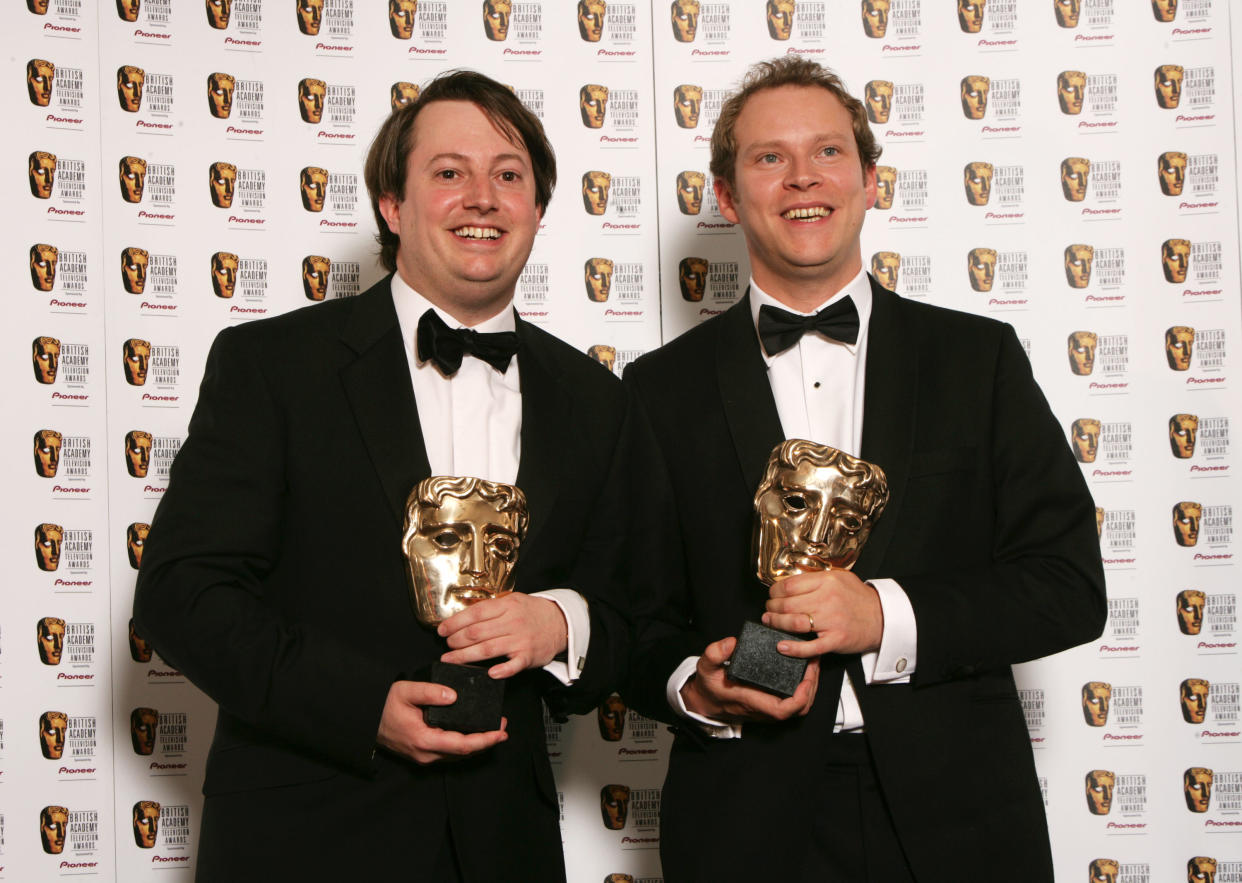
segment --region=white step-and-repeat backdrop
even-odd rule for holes
[[[11,268],[3,326],[4,597],[0,610],[0,879],[28,881],[89,874],[106,880],[191,879],[212,705],[128,628],[133,586],[145,532],[186,429],[207,348],[218,328],[358,292],[380,277],[360,165],[380,119],[442,69],[471,66],[506,82],[544,122],[559,155],[561,184],[517,291],[519,311],[620,372],[630,360],[738,300],[749,276],[741,237],[718,212],[708,172],[708,139],[723,97],[753,60],[797,52],[835,67],[866,102],[881,143],[880,198],[864,230],[864,256],[879,279],[904,296],[995,316],[1015,325],[1095,495],[1109,586],[1110,623],[1100,641],[1023,668],[1019,676],[1062,880],[1173,881],[1214,868],[1218,883],[1242,882],[1242,753],[1233,428],[1240,417],[1234,359],[1241,326],[1233,63],[1242,34],[1224,0],[653,0],[453,0],[29,0],[0,12],[4,59],[5,265]],[[564,836],[571,881],[659,881],[658,799],[670,736],[614,700],[594,718],[549,725],[549,747],[562,791]],[[977,770],[981,802],[989,779],[1005,771]]]

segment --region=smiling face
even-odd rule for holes
[[[402,546],[407,562],[407,573],[417,615],[421,623],[432,626],[473,604],[513,590],[513,571],[528,521],[525,497],[516,487],[469,478],[433,477],[423,480],[409,497]]]
[[[298,82],[298,96],[299,112],[303,121],[308,123],[317,124],[321,122],[326,92],[326,84],[323,80],[312,78],[305,78]]]
[[[300,189],[302,204],[305,210],[312,212],[322,212],[325,203],[328,171],[319,167],[304,167],[300,173]]]
[[[37,624],[37,635],[38,651],[41,662],[46,665],[55,666],[61,663],[65,634],[65,620],[55,617],[46,617],[39,620]]]
[[[872,80],[866,84],[864,92],[864,104],[868,118],[873,123],[883,124],[888,122],[890,116],[894,89],[894,85],[891,81],[879,80]]]
[[[128,203],[140,203],[143,197],[147,164],[144,159],[133,156],[124,156],[119,162],[118,172],[121,196]]]
[[[1189,240],[1183,239],[1170,239],[1163,242],[1161,250],[1162,270],[1167,282],[1180,284],[1184,283],[1186,279],[1191,256],[1191,245]]]
[[[486,37],[492,41],[503,41],[507,39],[512,11],[512,5],[510,0],[483,0],[483,17]]]
[[[971,250],[968,254],[968,276],[972,289],[979,292],[991,292],[994,283],[997,254],[995,249],[979,247]]]
[[[152,443],[152,437],[150,433],[139,430],[130,430],[125,437],[125,460],[127,471],[131,477],[146,479],[150,462]]]
[[[34,339],[32,346],[32,360],[35,379],[42,384],[51,384],[55,382],[57,374],[60,352],[60,341],[54,337],[43,336]]]
[[[1061,183],[1064,197],[1069,201],[1076,202],[1083,201],[1087,192],[1091,161],[1080,157],[1068,157],[1061,162]]]
[[[860,232],[865,215],[876,199],[875,167],[863,170],[849,112],[833,94],[820,87],[784,86],[755,92],[744,104],[733,128],[737,147],[733,185],[720,176],[713,181],[720,209],[726,219],[743,227],[754,279],[762,289],[788,305],[799,302],[809,290],[834,291],[841,288],[861,270]]]
[[[1089,772],[1085,779],[1085,787],[1088,809],[1094,815],[1106,815],[1110,813],[1115,783],[1115,777],[1114,772],[1096,769]]]
[[[585,42],[597,42],[601,39],[606,11],[606,0],[579,0],[577,10],[577,17],[580,36]]]
[[[582,174],[582,195],[584,207],[588,214],[597,216],[604,214],[607,208],[608,198],[612,176],[606,172],[594,170]]]
[[[679,172],[676,181],[676,186],[678,205],[680,212],[687,215],[698,215],[701,209],[706,177],[704,173],[690,170]]]
[[[1202,724],[1205,720],[1208,702],[1210,685],[1208,681],[1200,678],[1189,678],[1181,682],[1179,690],[1179,696],[1182,715],[1185,722],[1195,724]]]
[[[670,14],[674,39],[683,43],[691,42],[695,39],[700,9],[699,0],[675,0],[671,5]]]
[[[34,530],[34,541],[36,556],[36,564],[41,571],[48,572],[53,572],[58,569],[64,532],[60,525],[49,523],[41,523]]]
[[[220,208],[231,208],[237,179],[237,167],[231,163],[218,161],[211,164],[209,171],[209,189],[211,200],[213,205]]]
[[[1075,375],[1083,376],[1092,374],[1098,337],[1095,333],[1087,331],[1077,331],[1070,334],[1068,340],[1068,351],[1071,370]]]
[[[1158,158],[1158,178],[1160,187],[1163,194],[1169,196],[1181,196],[1184,185],[1187,163],[1187,154],[1176,151],[1170,151],[1161,154]]]
[[[1191,414],[1180,413],[1172,416],[1169,421],[1169,438],[1173,456],[1179,459],[1188,459],[1192,457],[1194,452],[1198,426],[1198,416]]]
[[[1157,67],[1154,73],[1154,84],[1157,103],[1162,109],[1174,109],[1178,107],[1184,79],[1184,68],[1179,65],[1168,64]]]
[[[325,298],[330,277],[331,261],[326,257],[314,255],[304,257],[302,264],[302,277],[304,293],[308,300],[321,301]]]
[[[119,68],[117,72],[117,91],[119,103],[122,110],[129,112],[136,112],[140,110],[145,79],[145,71],[141,68],[130,65],[126,65]]]
[[[211,264],[212,286],[217,297],[224,298],[231,298],[234,294],[239,262],[238,256],[232,253],[218,252],[212,255]]]
[[[703,91],[701,86],[687,84],[682,84],[675,87],[673,101],[677,125],[682,128],[696,128],[698,124]]]
[[[48,199],[52,195],[57,164],[57,157],[52,153],[45,151],[36,151],[29,154],[28,165],[28,176],[30,188],[32,195],[40,199]]]
[[[1067,282],[1072,289],[1083,289],[1088,287],[1090,282],[1094,255],[1094,247],[1086,244],[1071,244],[1064,250],[1064,264]]]
[[[122,250],[121,257],[121,278],[125,291],[131,294],[143,294],[145,287],[149,262],[149,253],[144,249],[138,247],[130,246]]]
[[[1072,445],[1076,459],[1082,463],[1094,463],[1097,455],[1101,426],[1100,421],[1092,418],[1079,418],[1072,423],[1070,431]]]
[[[1188,326],[1173,326],[1166,330],[1165,339],[1166,358],[1169,368],[1176,371],[1188,371],[1192,361],[1195,330]]]
[[[53,86],[55,67],[53,63],[40,59],[31,59],[27,64],[27,79],[28,97],[35,106],[45,107],[49,105]]]
[[[324,0],[296,0],[297,19],[299,30],[306,35],[315,36],[319,34],[322,21]]]
[[[393,37],[405,40],[411,40],[417,8],[417,0],[389,0],[388,7],[388,13],[390,28]]]
[[[1058,98],[1062,113],[1069,115],[1076,115],[1081,113],[1086,85],[1086,74],[1080,71],[1067,71],[1060,72],[1057,82]]]
[[[59,251],[55,246],[40,243],[32,246],[29,253],[31,281],[37,291],[50,292],[54,287]]]
[[[213,117],[220,119],[226,119],[230,117],[235,85],[235,77],[229,74],[220,72],[214,72],[207,78],[207,86],[208,108]]]
[[[583,124],[587,127],[597,129],[603,126],[605,119],[609,90],[605,86],[594,84],[586,84],[580,90],[580,111]]]
[[[134,338],[126,340],[123,345],[123,364],[125,379],[129,385],[138,386],[145,385],[149,367],[151,352],[151,345],[149,341]]]
[[[988,97],[990,90],[990,78],[978,75],[970,75],[961,79],[960,88],[960,95],[963,112],[967,119],[976,120],[983,119],[986,114]]]
[[[861,17],[864,34],[870,38],[881,38],[886,35],[890,12],[890,0],[861,0]]]
[[[1192,589],[1186,589],[1178,593],[1176,600],[1178,627],[1183,635],[1197,635],[1201,632],[1206,595],[1201,591]]]
[[[614,262],[606,258],[595,257],[587,260],[584,266],[584,280],[588,299],[595,303],[607,301],[610,291]]]
[[[59,431],[48,429],[41,429],[34,434],[34,460],[36,473],[41,477],[51,478],[56,476],[60,459],[62,443],[62,435]]]
[[[979,33],[983,23],[986,0],[957,0],[957,13],[960,29],[966,33]]]
[[[1175,540],[1180,547],[1192,547],[1197,544],[1202,516],[1202,505],[1196,502],[1182,501],[1174,505],[1172,512],[1172,517]]]
[[[968,163],[964,168],[963,175],[965,193],[968,203],[973,206],[985,206],[989,203],[994,171],[992,163],[978,161]]]
[[[1080,14],[1081,0],[1053,0],[1053,4],[1057,23],[1060,27],[1070,29],[1078,27]]]

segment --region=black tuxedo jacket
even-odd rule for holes
[[[135,627],[160,653],[221,706],[206,771],[204,822],[199,849],[200,879],[249,879],[275,869],[281,878],[378,868],[395,879],[419,880],[449,833],[466,881],[563,878],[557,799],[546,751],[540,698],[556,713],[587,710],[618,682],[625,656],[627,628],[617,596],[625,394],[619,382],[589,358],[519,318],[522,417],[519,485],[527,495],[532,520],[515,572],[518,591],[571,587],[588,598],[592,630],[587,666],[571,689],[540,670],[529,670],[505,682],[509,740],[471,759],[421,767],[373,749],[384,700],[393,680],[414,677],[448,648],[434,632],[417,624],[408,594],[401,545],[404,502],[415,484],[430,473],[397,316],[387,279],[356,298],[330,302],[222,331],[211,348],[195,413],[149,535],[135,597]]]
[[[848,658],[883,793],[913,871],[920,882],[973,878],[972,863],[1000,858],[1013,880],[1052,880],[1044,813],[1011,664],[1044,656],[1093,638],[1103,629],[1106,604],[1092,499],[1011,327],[994,321],[901,299],[873,282],[861,456],[886,470],[892,497],[854,569],[861,578],[896,578],[909,596],[918,625],[917,672],[909,685],[866,685],[856,657]],[[817,760],[836,713],[836,684],[823,682],[811,715],[782,725],[745,724],[741,740],[707,740],[672,714],[663,691],[676,665],[761,614],[768,589],[757,580],[750,548],[753,497],[770,451],[784,438],[746,300],[630,366],[625,375],[646,426],[637,443],[658,516],[639,526],[651,566],[635,576],[644,591],[628,699],[641,711],[679,726],[664,792],[662,851],[666,879],[793,879],[810,831]]]

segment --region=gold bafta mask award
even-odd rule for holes
[[[780,580],[803,573],[852,568],[890,497],[886,478],[882,468],[832,447],[801,439],[782,441],[771,453],[754,500],[752,547],[758,580],[769,586]],[[806,660],[781,655],[776,649],[777,641],[796,637],[749,621],[744,625],[728,667],[730,679],[782,696],[791,696],[803,676]]]
[[[430,628],[476,603],[505,595],[514,589],[513,571],[530,520],[525,495],[515,486],[470,477],[432,476],[418,483],[407,499],[402,551],[406,559],[409,590],[417,619]],[[423,714],[428,725],[461,732],[481,732],[500,728],[503,682],[490,678],[485,669],[434,662],[429,679],[452,687],[459,695],[454,705],[427,707]]]

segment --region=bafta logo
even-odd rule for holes
[[[1171,283],[1182,284],[1186,281],[1191,255],[1191,244],[1189,240],[1178,238],[1173,238],[1162,242],[1161,253],[1162,270],[1165,280]]]
[[[412,103],[418,99],[421,90],[416,84],[405,81],[395,81],[390,88],[390,100],[391,110],[394,112]]]
[[[1081,699],[1083,715],[1086,723],[1092,727],[1102,727],[1106,725],[1111,697],[1111,685],[1105,682],[1097,681],[1091,681],[1083,685]]]
[[[64,848],[67,833],[68,811],[66,807],[50,805],[43,808],[40,813],[40,829],[41,843],[44,853],[56,855],[61,854]]]
[[[153,653],[151,646],[135,629],[134,622],[130,617],[128,624],[128,644],[132,660],[137,663],[147,663],[151,661]]]
[[[121,158],[118,165],[118,174],[121,197],[127,203],[136,204],[141,202],[143,198],[147,168],[146,160],[138,157],[126,155]]]
[[[765,11],[767,25],[770,38],[779,41],[786,41],[790,39],[795,11],[795,0],[767,0]],[[887,7],[889,0],[873,0]]]
[[[1094,255],[1094,247],[1086,244],[1071,244],[1064,250],[1064,266],[1067,282],[1070,287],[1076,289],[1086,289],[1090,284]]]
[[[1209,681],[1199,678],[1189,678],[1182,681],[1179,688],[1179,700],[1183,719],[1186,723],[1195,724],[1201,724],[1205,722],[1209,697],[1210,685]]]
[[[1178,459],[1190,459],[1194,453],[1199,420],[1196,414],[1178,413],[1169,418],[1169,440],[1173,456]]]
[[[321,301],[325,299],[330,277],[331,267],[331,261],[326,257],[315,255],[309,255],[303,258],[302,267],[302,280],[304,293],[307,299],[313,301]]]
[[[149,263],[149,252],[139,247],[130,246],[123,249],[121,253],[121,278],[124,290],[128,293],[140,295],[144,293]]]
[[[603,302],[607,301],[610,291],[614,262],[608,258],[594,257],[587,260],[584,266],[584,280],[588,299],[593,302]]]
[[[1186,153],[1178,151],[1168,151],[1158,156],[1158,180],[1162,193],[1167,196],[1181,196],[1183,190],[1188,158]]]
[[[65,620],[57,617],[45,617],[37,621],[37,644],[40,661],[45,665],[52,666],[57,666],[61,663],[66,630]]]
[[[1057,82],[1058,98],[1062,113],[1069,115],[1079,115],[1082,110],[1086,85],[1086,74],[1081,71],[1066,70],[1059,73]]]
[[[1200,634],[1203,622],[1206,597],[1204,592],[1193,589],[1186,589],[1179,592],[1176,597],[1177,619],[1179,630],[1183,635],[1195,636]]]
[[[683,299],[688,302],[698,302],[702,300],[706,291],[709,271],[709,260],[698,257],[685,257],[679,263],[679,286]]]
[[[872,123],[884,124],[889,121],[891,110],[894,89],[894,85],[891,81],[881,80],[872,80],[867,83],[864,89],[864,104],[868,118]]]
[[[44,292],[53,291],[59,254],[58,248],[48,244],[38,243],[30,247],[29,254],[31,282],[36,290]]]
[[[1162,23],[1166,23],[1174,21],[1176,17],[1178,8],[1178,0],[1152,0],[1152,9],[1155,20]]]
[[[232,0],[205,0],[205,5],[208,23],[213,29],[222,30],[227,29],[230,20]]]
[[[149,341],[135,338],[130,338],[123,343],[123,369],[126,382],[132,386],[144,386],[147,379],[151,355],[151,345]]]
[[[697,32],[697,27],[700,11],[700,0],[673,0],[670,12],[673,36],[676,41],[683,43],[693,42]]]
[[[1071,425],[1070,433],[1073,450],[1078,462],[1087,464],[1094,463],[1097,455],[1101,428],[1101,424],[1099,420],[1091,418],[1077,418]]]
[[[135,570],[139,570],[146,540],[151,526],[147,523],[135,522],[128,525],[126,532],[126,549],[129,565]]]
[[[57,156],[47,151],[37,150],[28,155],[28,178],[31,194],[38,199],[49,199],[52,195],[57,165]]]
[[[116,6],[118,15],[120,19],[126,22],[136,22],[140,10],[141,0],[116,0]],[[46,2],[43,4],[46,9],[47,4]]]
[[[986,293],[991,291],[994,283],[996,269],[997,253],[995,249],[984,247],[975,247],[968,254],[968,277],[972,289],[977,292]]]
[[[131,65],[124,65],[117,69],[117,91],[120,108],[124,111],[132,113],[139,111],[141,106],[145,76],[145,72],[142,68]]]
[[[34,529],[34,542],[36,561],[39,570],[46,572],[55,572],[59,566],[64,533],[64,529],[61,525],[50,523],[41,523]]]
[[[606,13],[606,0],[579,0],[577,7],[577,19],[580,37],[587,42],[600,42]]]
[[[1165,347],[1168,366],[1172,371],[1188,371],[1192,362],[1195,333],[1194,327],[1178,325],[1168,328],[1165,333]]]
[[[1085,779],[1085,789],[1088,809],[1092,815],[1108,815],[1111,809],[1115,780],[1115,774],[1111,771],[1096,769],[1087,773]]]
[[[209,190],[211,202],[215,207],[227,209],[231,208],[236,187],[237,173],[237,168],[234,164],[223,161],[215,161],[209,168]]]
[[[1159,107],[1165,109],[1175,109],[1179,106],[1184,77],[1184,67],[1174,64],[1165,64],[1157,67],[1154,72],[1154,84],[1156,100]]]
[[[1070,367],[1073,374],[1079,376],[1086,376],[1092,374],[1098,339],[1098,335],[1090,331],[1075,331],[1068,336],[1068,352]]]
[[[62,758],[66,735],[68,717],[64,712],[54,711],[46,711],[39,717],[40,743],[41,753],[45,759],[58,760]]]
[[[1078,27],[1081,7],[1081,0],[1053,0],[1053,4],[1057,23],[1061,28],[1073,29]]]
[[[1218,865],[1215,858],[1204,856],[1196,856],[1189,859],[1187,863],[1187,883],[1215,883]],[[1175,9],[1176,0],[1172,0]]]
[[[898,252],[890,251],[880,251],[872,254],[870,262],[871,273],[879,284],[890,291],[896,292],[897,288],[901,261],[901,256]]]
[[[1214,774],[1212,769],[1203,767],[1191,767],[1184,772],[1183,781],[1184,796],[1187,807],[1192,813],[1206,813],[1209,808]]]
[[[611,372],[615,372],[616,354],[616,348],[610,345],[602,344],[596,344],[588,348],[587,355]]]
[[[321,123],[327,84],[323,80],[314,78],[303,78],[298,85],[298,105],[301,118],[305,123],[317,124]]]
[[[238,255],[227,252],[215,252],[211,260],[211,274],[213,291],[218,298],[231,298],[234,294],[239,263]]]
[[[60,459],[62,444],[62,434],[58,431],[50,429],[41,429],[34,434],[34,459],[36,474],[45,478],[52,478],[56,476]]]
[[[960,28],[963,33],[975,34],[980,32],[983,24],[985,8],[987,0],[957,0],[957,14]]]
[[[698,215],[701,210],[706,181],[706,177],[703,172],[687,170],[678,173],[676,180],[676,186],[678,207],[681,213],[687,215]]]
[[[300,32],[305,35],[312,36],[319,36],[323,14],[324,0],[296,0],[297,21]]]
[[[1119,864],[1115,859],[1101,858],[1096,858],[1089,864],[1089,872],[1088,883],[1118,883]]]
[[[598,216],[604,214],[607,208],[609,194],[612,177],[610,173],[604,171],[592,170],[584,173],[581,180],[582,186],[582,195],[584,207],[588,214]]]
[[[963,172],[963,177],[966,199],[971,206],[985,206],[989,203],[994,173],[994,167],[990,162],[973,161],[965,165]]]
[[[34,339],[32,345],[32,360],[35,379],[38,383],[48,385],[53,384],[57,377],[61,345],[59,339],[48,336],[41,336]]]
[[[34,106],[45,107],[49,105],[52,92],[55,72],[55,66],[52,62],[41,59],[32,59],[28,61],[26,71],[28,98]]]
[[[985,117],[990,89],[990,78],[982,75],[968,75],[960,81],[960,94],[962,109],[966,118],[972,120],[980,120]]]
[[[1174,538],[1178,546],[1185,547],[1193,547],[1197,545],[1202,517],[1202,504],[1192,501],[1182,501],[1175,504],[1172,510],[1172,518]]]
[[[627,785],[615,784],[607,784],[601,788],[600,803],[601,811],[604,827],[610,830],[620,830],[624,828],[627,820],[630,797],[630,789]]]
[[[606,741],[615,742],[620,741],[624,734],[626,710],[625,704],[617,694],[611,694],[597,709],[597,721],[600,737]]]
[[[602,128],[605,120],[609,91],[607,87],[595,84],[588,84],[581,87],[580,92],[580,111],[583,124],[588,128],[597,129]]]
[[[512,5],[511,0],[483,0],[483,15],[485,35],[488,40],[499,42],[507,39],[512,11]]]
[[[388,17],[391,34],[395,38],[405,40],[411,39],[417,10],[417,0],[388,0]]]
[[[161,807],[158,802],[147,800],[142,800],[135,803],[132,810],[132,827],[135,844],[139,847],[145,849],[150,849],[156,846]]]
[[[681,128],[690,129],[697,128],[699,120],[703,90],[701,86],[686,84],[682,84],[675,87],[673,99],[676,123]]]
[[[218,119],[226,119],[230,117],[236,81],[234,76],[224,72],[212,72],[207,79],[207,87],[208,109],[212,116]]]
[[[870,38],[882,38],[886,36],[891,4],[889,0],[861,0],[861,15],[864,34]]]
[[[152,443],[152,435],[148,432],[140,430],[130,430],[125,437],[125,463],[129,476],[137,478],[146,478],[150,463]]]
[[[1061,183],[1063,194],[1066,200],[1073,202],[1080,202],[1084,200],[1087,192],[1091,164],[1088,159],[1080,157],[1066,157],[1061,164]]]
[[[320,167],[308,167],[302,169],[300,173],[300,191],[303,208],[307,211],[317,213],[322,211],[325,203],[328,174],[327,170]]]
[[[876,201],[873,208],[885,211],[891,210],[894,200],[897,182],[897,171],[895,167],[889,166],[876,166]]]
[[[130,725],[131,745],[136,755],[149,756],[153,754],[155,748],[158,732],[159,716],[157,710],[147,707],[138,707],[131,710]]]

